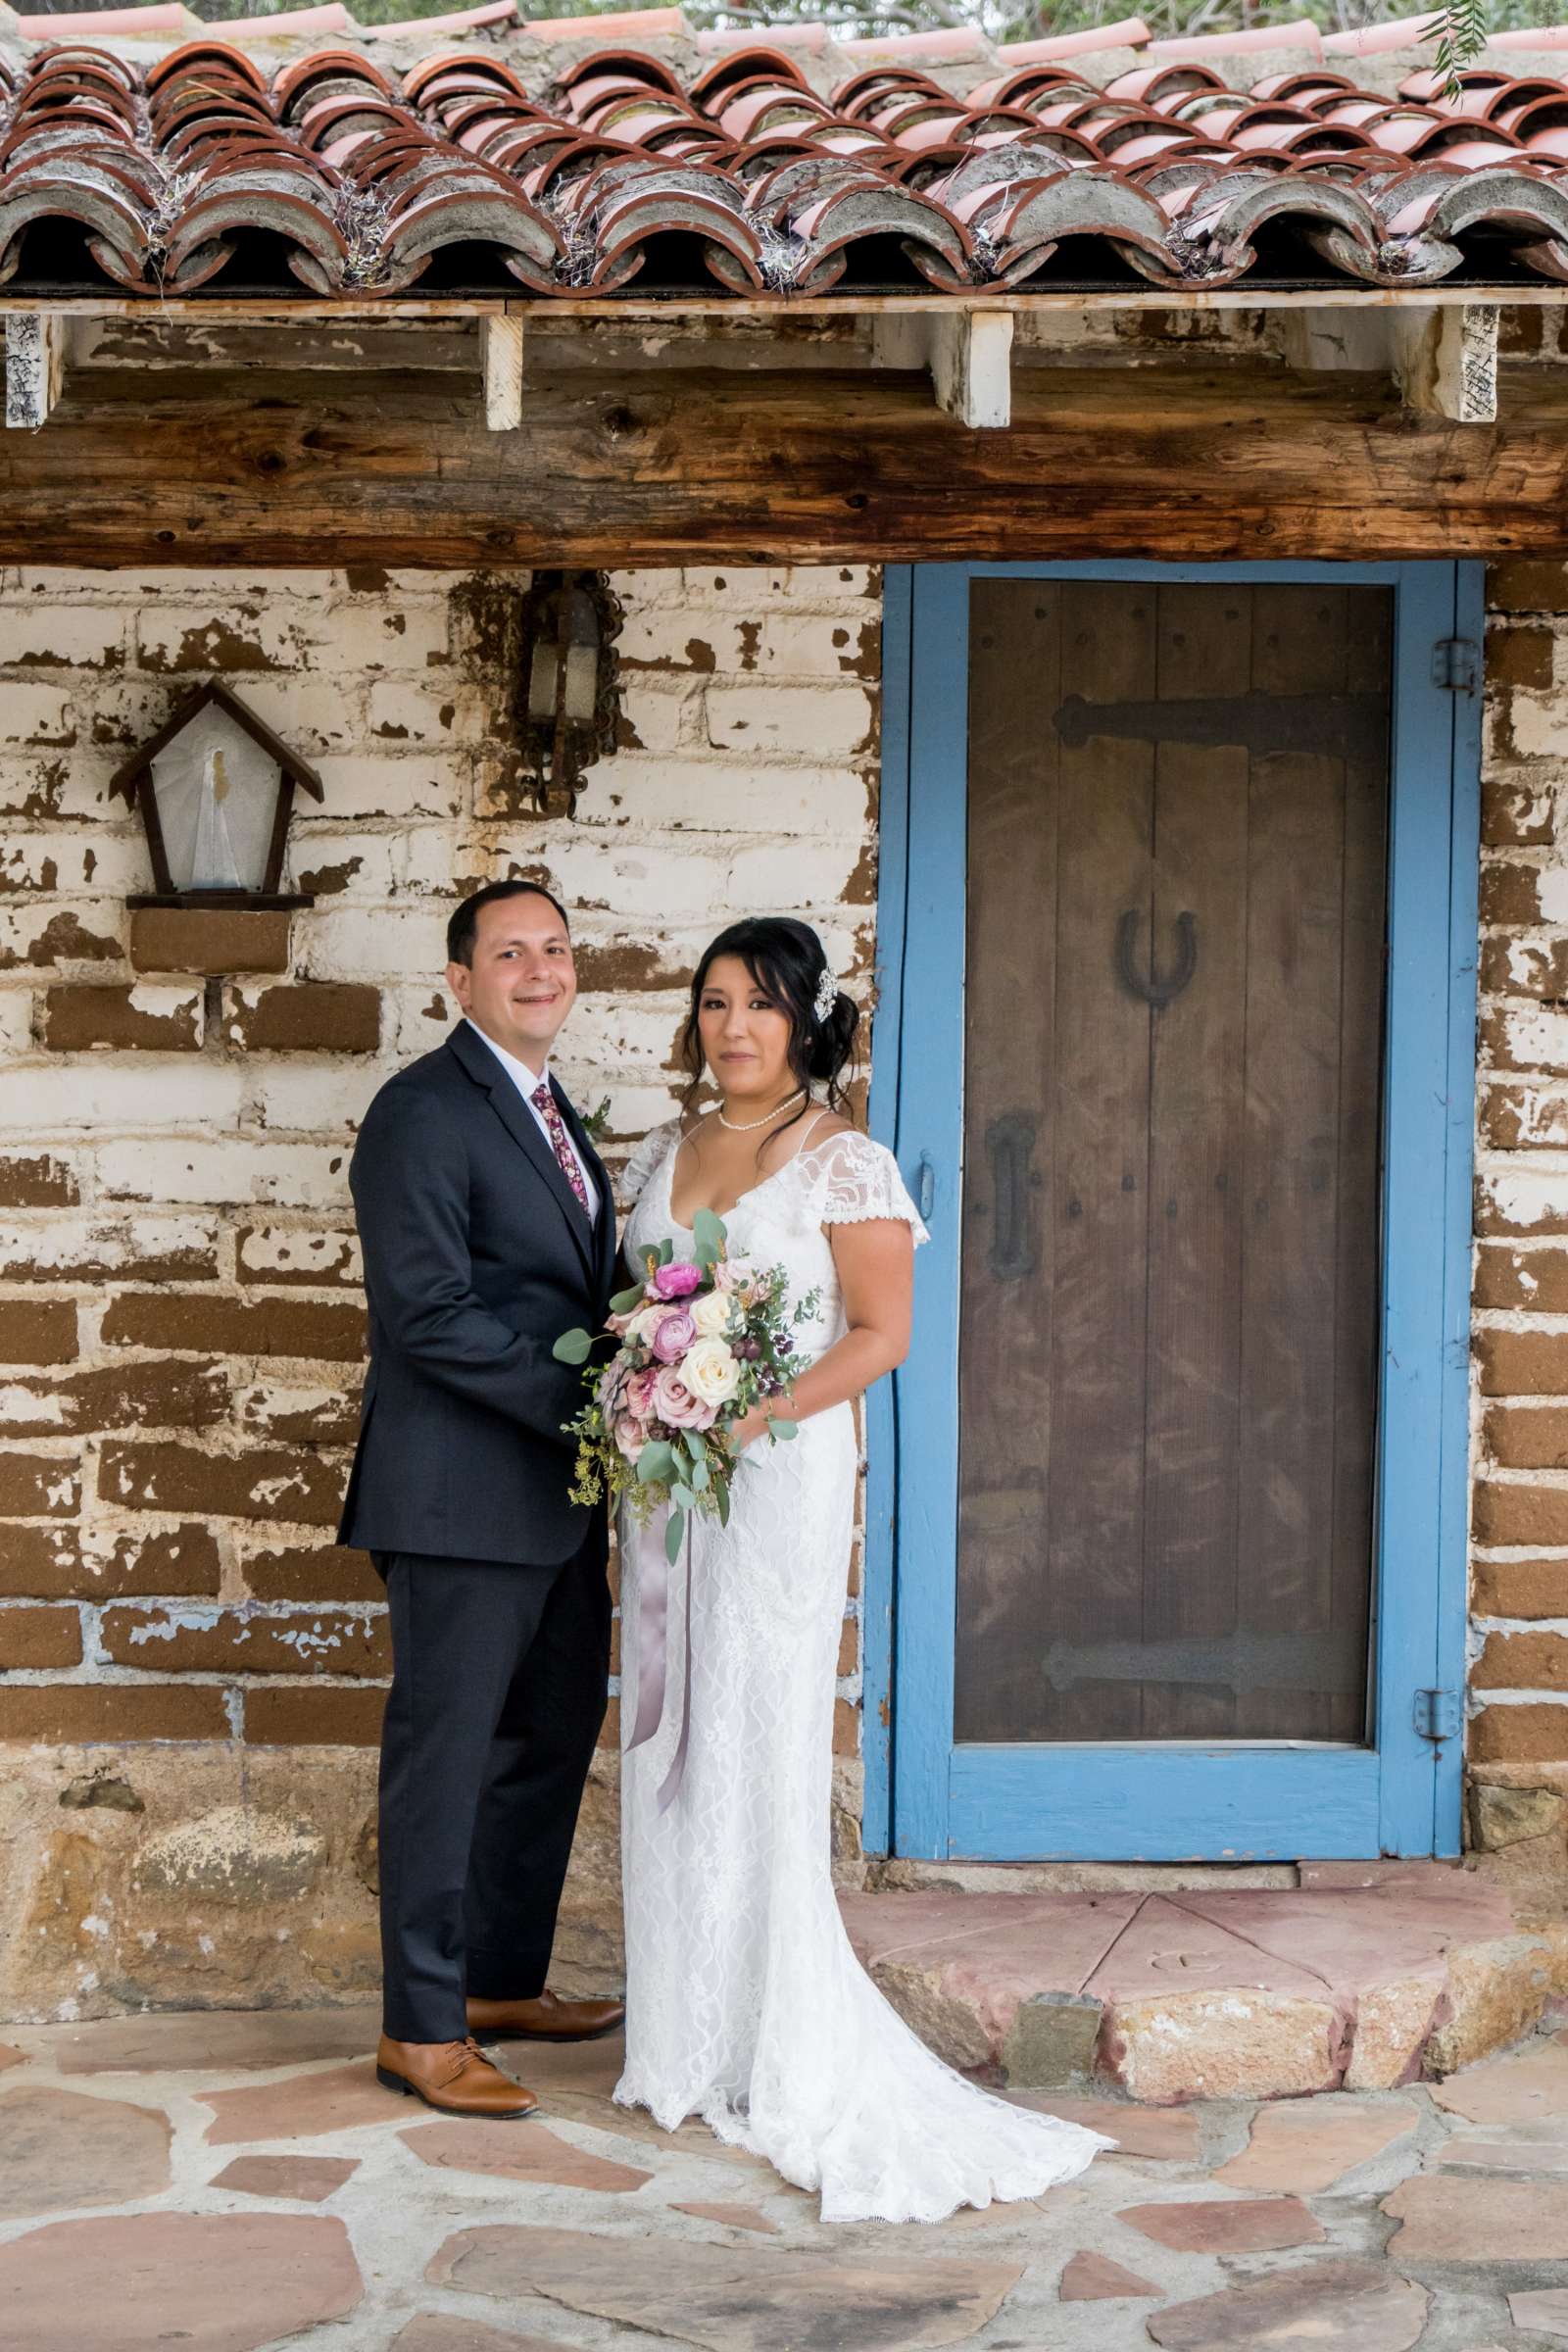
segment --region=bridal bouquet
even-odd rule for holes
[[[677,1257],[670,1239],[643,1251],[644,1280],[614,1297],[602,1340],[613,1340],[615,1352],[600,1367],[588,1363],[597,1340],[580,1328],[563,1335],[552,1351],[562,1361],[586,1365],[587,1402],[565,1429],[579,1441],[572,1500],[625,1497],[639,1521],[666,1502],[665,1551],[672,1564],[679,1554],[690,1513],[707,1512],[726,1525],[736,1457],[729,1448],[729,1431],[755,1404],[784,1395],[806,1363],[796,1354],[794,1329],[817,1311],[815,1295],[788,1309],[786,1270],[727,1256],[725,1225],[714,1211],[696,1212],[692,1259]],[[793,1439],[797,1425],[775,1417],[768,1424],[772,1441]]]

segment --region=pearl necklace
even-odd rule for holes
[[[721,1125],[730,1132],[743,1133],[752,1132],[769,1123],[792,1104],[802,1100],[807,1090],[800,1088],[757,1121],[741,1123],[731,1121],[725,1115],[722,1105],[715,1106],[715,1113]]]

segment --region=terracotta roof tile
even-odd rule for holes
[[[562,299],[617,292],[792,295],[862,290],[1011,291],[1121,279],[1168,287],[1295,282],[1418,287],[1462,273],[1475,283],[1568,279],[1568,80],[1542,69],[1568,43],[1568,26],[1498,41],[1449,97],[1412,37],[1430,19],[1321,41],[1307,21],[1251,35],[1152,44],[1141,18],[1065,38],[994,48],[970,31],[836,43],[821,24],[698,37],[676,9],[525,24],[508,0],[371,33],[332,4],[191,33],[180,6],[19,22],[35,34],[22,60],[0,58],[0,282],[55,294],[124,288],[150,296],[307,289],[318,296],[523,290]]]

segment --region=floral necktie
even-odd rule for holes
[[[585,1215],[591,1216],[585,1183],[575,1154],[571,1147],[560,1110],[547,1080],[542,1080],[528,1099],[544,1120],[558,1162]]]

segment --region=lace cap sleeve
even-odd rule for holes
[[[628,1208],[635,1204],[666,1152],[677,1140],[680,1130],[680,1120],[671,1120],[654,1128],[633,1150],[621,1173],[618,1190],[622,1207]]]
[[[844,1130],[829,1137],[818,1147],[808,1147],[815,1176],[820,1218],[824,1225],[890,1220],[908,1223],[916,1246],[930,1238],[906,1188],[892,1152],[855,1130]]]

